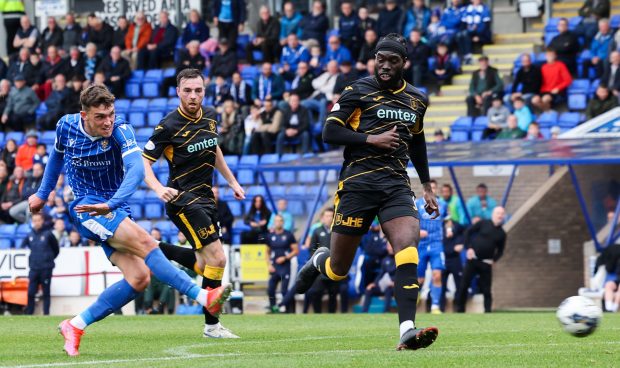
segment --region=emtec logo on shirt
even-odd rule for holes
[[[218,138],[214,138],[206,139],[206,137],[203,141],[196,143],[188,145],[187,150],[190,153],[198,152],[218,145]]]
[[[335,225],[339,226],[343,226],[357,228],[361,228],[363,225],[363,218],[358,218],[348,217],[344,219],[342,214],[340,213],[336,213],[335,224]]]
[[[417,115],[406,111],[402,111],[401,109],[396,110],[386,109],[377,109],[377,117],[381,119],[407,121],[415,123],[417,119]]]

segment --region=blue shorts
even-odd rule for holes
[[[618,283],[618,277],[616,273],[607,273],[605,280],[605,284],[608,282],[613,282]]]
[[[418,248],[419,257],[418,272],[418,277],[425,277],[427,266],[429,262],[432,270],[445,270],[445,257],[442,245],[434,245],[436,246],[427,247],[423,246]]]
[[[69,214],[76,229],[82,237],[101,243],[101,245],[108,259],[110,258],[115,249],[106,242],[111,237],[125,218],[130,217],[130,213],[128,208],[122,207],[118,208],[104,216],[91,216],[87,213],[75,213],[74,207],[80,204],[89,204],[104,203],[108,201],[102,197],[86,196],[74,200],[69,206]]]

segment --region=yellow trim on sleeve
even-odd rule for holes
[[[329,117],[325,120],[327,121],[332,120],[334,120],[338,122],[343,126],[347,125],[345,123],[345,122],[340,119],[336,117],[335,117],[331,116],[333,117]]]
[[[142,155],[144,157],[150,160],[151,161],[156,162],[157,160],[158,159],[151,157],[153,156],[150,156],[143,152]]]

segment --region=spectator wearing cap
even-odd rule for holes
[[[445,136],[442,129],[436,129],[433,135],[434,139],[433,143],[441,143],[445,142]]]
[[[516,115],[510,115],[507,120],[507,128],[502,130],[497,136],[496,139],[500,140],[511,139],[519,139],[523,138],[526,134],[526,132],[522,130],[518,127],[518,121]]]
[[[527,132],[528,126],[534,121],[535,117],[532,112],[530,108],[526,105],[524,100],[520,97],[517,97],[514,102],[514,109],[513,113],[516,117],[518,122],[518,126],[522,131]]]
[[[610,53],[609,62],[606,66],[600,84],[606,86],[610,91],[616,98],[620,98],[620,52],[614,51]]]
[[[161,11],[159,14],[159,23],[153,30],[151,34],[150,39],[145,48],[141,49],[138,54],[138,69],[155,69],[160,67],[164,61],[173,59],[175,47],[178,36],[178,29],[169,21],[169,15],[167,11]]]
[[[407,47],[408,57],[405,66],[406,72],[410,75],[409,79],[415,87],[419,87],[423,86],[423,77],[428,74],[428,60],[431,54],[431,49],[426,43],[422,41],[422,36],[421,31],[417,29],[413,29],[410,33],[408,46]]]
[[[340,10],[340,15],[338,23],[339,36],[342,43],[350,52],[353,60],[357,59],[360,49],[359,45],[363,34],[359,27],[359,17],[355,14],[352,0],[346,0],[341,3]]]
[[[450,62],[449,45],[441,41],[437,46],[435,53],[432,57],[434,62],[433,61],[432,67],[429,74],[434,81],[438,84],[439,90],[443,85],[451,83],[452,78],[456,72],[454,65]],[[440,89],[438,94],[441,94]]]
[[[54,78],[53,87],[52,91],[44,103],[47,108],[47,112],[38,118],[37,121],[36,126],[39,131],[54,130],[59,119],[64,115],[65,109],[65,103],[69,95],[70,91],[67,87],[66,79],[63,74],[57,74]]]
[[[284,81],[280,75],[273,73],[272,68],[272,64],[268,62],[262,63],[261,73],[255,78],[252,89],[252,98],[255,104],[259,106],[262,106],[265,100],[270,100],[276,103],[283,98],[283,94],[285,89]]]
[[[558,23],[557,28],[559,33],[553,38],[547,47],[548,49],[552,49],[556,51],[558,60],[563,62],[569,70],[571,74],[576,75],[577,69],[577,56],[581,47],[577,36],[571,31],[569,29],[568,19],[564,18],[561,18]]]
[[[566,91],[572,82],[572,78],[570,72],[562,61],[557,60],[556,52],[552,49],[548,48],[546,54],[547,63],[543,65],[541,71],[542,75],[541,96],[536,96],[532,98],[532,104],[536,107],[543,111],[547,111],[557,104],[563,103],[566,99]]]
[[[279,44],[280,24],[276,18],[272,16],[267,6],[261,6],[259,13],[259,19],[256,26],[255,37],[246,47],[246,58],[250,64],[255,64],[255,61],[253,51],[258,50],[262,52],[263,60],[265,62],[273,63],[276,59],[278,51],[277,48]]]
[[[225,38],[231,42],[230,47],[232,50],[236,50],[236,41],[240,32],[243,32],[244,26],[246,19],[246,4],[245,0],[230,0],[226,1],[222,0],[216,0],[212,2],[213,6],[213,23],[218,29],[219,38]]]
[[[176,65],[176,72],[174,76],[164,78],[160,87],[160,94],[163,96],[167,96],[169,87],[176,87],[176,75],[185,69],[191,68],[200,70],[204,70],[206,62],[205,59],[200,52],[200,44],[196,39],[188,43],[185,49],[180,51],[179,59]]]
[[[325,49],[325,35],[329,28],[329,21],[326,15],[322,1],[318,0],[314,0],[312,4],[312,10],[308,15],[304,16],[299,25],[302,31],[301,40],[306,41],[313,40],[320,45],[322,49]]]
[[[138,56],[140,52],[146,48],[152,35],[152,26],[146,19],[144,12],[140,11],[134,15],[134,20],[130,25],[125,40],[125,50],[122,51],[122,55],[127,58],[130,62],[131,69],[135,69],[138,63]],[[141,69],[143,69],[144,65],[140,65]]]
[[[507,127],[507,120],[510,113],[507,107],[503,105],[501,97],[497,94],[494,94],[492,98],[492,106],[488,109],[487,114],[487,126],[484,130],[482,136],[483,139],[493,139],[499,132]]]
[[[24,47],[28,48],[30,52],[35,52],[35,50],[39,35],[38,29],[33,25],[27,15],[23,15],[20,19],[20,26],[13,40],[13,48],[18,49]]]
[[[582,72],[582,78],[589,79],[589,69],[594,68],[596,78],[600,78],[603,73],[605,60],[608,60],[611,46],[613,40],[613,36],[608,19],[602,19],[598,21],[598,32],[594,37],[590,45],[590,50],[591,58],[584,60]]]
[[[462,21],[464,29],[458,33],[456,38],[460,55],[464,57],[465,61],[469,62],[471,59],[473,43],[479,43],[484,44],[491,41],[491,32],[490,28],[491,20],[491,13],[487,6],[482,3],[482,0],[472,0],[472,3],[464,8],[462,15]]]
[[[489,63],[488,57],[483,55],[478,59],[480,68],[473,72],[469,88],[469,95],[466,99],[468,110],[468,116],[475,117],[486,113],[492,101],[492,96],[494,93],[502,95],[503,89],[503,83],[500,77],[498,70],[490,66]]]
[[[378,40],[376,31],[373,29],[367,29],[364,34],[364,42],[359,53],[359,54],[355,68],[362,73],[366,70],[368,61],[375,58],[375,50]]]
[[[597,116],[601,115],[610,110],[618,106],[618,99],[614,95],[609,92],[609,89],[604,86],[600,85],[597,89],[594,97],[589,100],[586,110],[586,119],[589,120]]]
[[[201,43],[205,41],[209,38],[210,32],[205,22],[201,17],[200,13],[195,9],[191,9],[189,16],[189,20],[186,25],[184,29],[182,37],[182,41],[183,45],[187,45],[191,41],[195,40]]]
[[[376,28],[379,38],[391,33],[402,34],[403,24],[405,16],[401,8],[397,5],[396,0],[386,0],[385,8],[380,11],[376,26]]]
[[[230,42],[226,39],[221,39],[219,42],[218,51],[212,56],[209,73],[209,77],[212,78],[219,75],[226,79],[230,79],[237,69],[237,56],[235,51],[231,49]]]
[[[412,5],[407,9],[403,34],[404,38],[408,38],[413,30],[418,30],[421,34],[425,33],[430,23],[431,17],[431,12],[429,8],[424,4],[424,0],[411,0]]]
[[[299,63],[301,62],[305,62],[307,63],[310,59],[310,54],[306,47],[302,45],[299,41],[298,36],[294,33],[290,33],[286,39],[286,46],[283,47],[280,62],[282,66],[280,73],[290,73],[295,74]]]
[[[58,48],[62,46],[63,40],[63,31],[58,25],[54,17],[47,17],[47,26],[44,30],[42,34],[40,35],[37,48],[37,52],[42,54],[47,52],[49,46],[54,46]]]
[[[293,2],[289,1],[286,1],[283,6],[283,14],[280,20],[280,36],[279,34],[280,45],[283,46],[287,45],[288,41],[288,35],[295,34],[298,38],[302,36],[302,31],[299,25],[303,17],[297,10],[296,12]]]
[[[125,85],[131,74],[131,70],[129,61],[121,56],[121,51],[119,47],[116,46],[111,49],[109,56],[103,60],[97,71],[103,73],[105,77],[105,84],[115,96],[124,96]]]
[[[34,126],[35,120],[35,112],[40,102],[40,100],[32,89],[26,86],[26,81],[23,74],[17,74],[14,79],[14,87],[9,94],[6,106],[0,121],[4,126],[5,130],[9,129],[11,130],[24,131],[27,126]]]
[[[79,24],[75,22],[75,16],[72,12],[65,15],[65,27],[63,33],[62,49],[65,54],[69,52],[72,46],[80,46],[82,42],[81,38],[82,32],[82,28]]]
[[[38,138],[38,134],[35,130],[31,130],[26,133],[26,140],[23,144],[19,146],[16,156],[15,161],[16,166],[23,168],[26,172],[33,168],[33,160],[37,150]]]
[[[351,63],[352,57],[350,51],[346,47],[342,45],[338,36],[333,35],[329,37],[328,43],[328,47],[324,57],[322,59],[321,64],[324,69],[330,61],[335,61],[340,64],[346,61]]]
[[[474,224],[479,220],[484,219],[488,220],[491,219],[492,211],[497,205],[496,201],[488,195],[488,187],[483,182],[476,187],[476,195],[471,197],[468,200],[466,206],[471,219]]]
[[[504,101],[507,104],[511,104],[518,98],[522,98],[526,103],[530,103],[531,99],[540,93],[540,91],[542,80],[542,76],[540,68],[532,63],[530,53],[525,53],[521,55],[521,66],[515,76],[511,89],[511,93],[505,96]]]

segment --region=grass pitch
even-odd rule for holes
[[[89,327],[83,338],[79,358],[69,358],[62,352],[62,338],[57,334],[56,327],[62,317],[0,317],[0,367],[86,366],[137,367],[249,367],[254,368],[341,367],[477,367],[618,367],[620,363],[620,316],[605,314],[601,327],[592,335],[585,338],[572,337],[562,331],[553,313],[498,313],[489,315],[418,315],[419,326],[436,325],[440,331],[438,339],[429,349],[395,352],[398,334],[396,315],[315,315],[223,316],[224,324],[243,338],[238,340],[209,340],[201,338],[203,316],[115,316]]]

